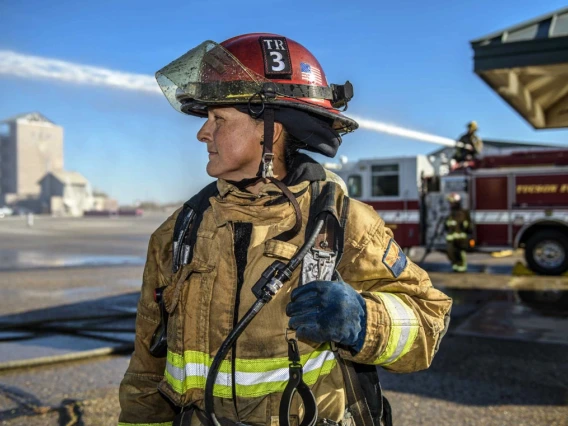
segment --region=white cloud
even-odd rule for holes
[[[97,67],[78,64],[59,60],[20,54],[12,51],[0,50],[0,74],[10,75],[24,78],[39,79],[51,79],[70,83],[103,86],[127,90],[131,90],[149,93],[162,94],[153,76],[129,73]]]
[[[97,67],[79,64],[53,59],[21,54],[12,51],[0,50],[0,74],[11,75],[24,78],[39,79],[51,79],[69,83],[93,85],[157,94],[162,94],[153,76],[140,74],[135,74]],[[385,133],[422,141],[448,146],[454,146],[456,142],[451,139],[412,130],[372,120],[354,117],[359,123],[361,128],[376,132]]]

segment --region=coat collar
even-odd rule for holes
[[[260,187],[258,194],[253,194],[244,189],[239,188],[238,183],[229,182],[218,178],[217,185],[219,196],[211,200],[214,219],[217,226],[222,226],[229,222],[248,222],[258,225],[279,224],[279,228],[285,229],[294,226],[294,210],[292,205],[283,198],[282,192],[277,186],[270,182]],[[287,175],[282,181],[297,198],[303,211],[309,212],[309,184],[314,181],[324,181],[326,177],[325,168],[310,157],[304,154],[297,154]]]
[[[294,218],[294,210],[290,202],[274,203],[284,196],[279,188],[271,183],[262,186],[258,194],[253,194],[245,190],[240,189],[224,180],[219,179],[217,185],[220,196],[210,199],[213,212],[213,216],[217,226],[222,226],[229,222],[249,222],[255,224],[266,224],[282,223],[283,227],[287,225],[293,226]],[[304,209],[303,203],[309,206],[309,181],[304,181],[289,188],[291,192],[298,195],[297,199],[303,211]]]

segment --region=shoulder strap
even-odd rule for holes
[[[338,356],[338,364],[340,365],[346,387],[346,395],[349,412],[357,426],[392,426],[392,420],[390,412],[390,405],[382,393],[376,366],[355,363],[344,359]],[[316,240],[316,247],[306,256],[305,261],[313,263],[306,268],[310,270],[315,269],[319,271],[324,264],[320,258],[318,263],[317,252],[330,252],[333,260],[332,277],[329,273],[320,279],[341,279],[336,269],[341,259],[344,248],[345,229],[349,212],[350,200],[348,196],[343,196],[340,207],[336,201],[336,184],[332,182],[327,182],[315,198],[310,209],[310,220],[307,228],[313,227],[321,214],[325,215],[325,223]]]
[[[343,196],[339,205],[336,199],[337,183],[328,181],[320,191],[319,182],[313,182],[319,184],[312,191],[312,203],[310,209],[310,215],[306,232],[306,237],[311,234],[313,227],[322,214],[327,214],[326,220],[316,242],[316,248],[326,250],[335,253],[335,264],[334,269],[338,265],[343,254],[345,229],[349,208],[349,204],[350,200],[348,196]],[[323,242],[324,238],[327,241]]]
[[[198,229],[205,211],[210,206],[209,198],[218,194],[217,183],[214,181],[207,185],[183,205],[182,209],[178,216],[174,227],[173,244],[173,254],[172,269],[173,273],[177,272],[181,266],[191,262],[192,253],[192,248],[195,242]]]
[[[312,183],[311,187],[312,197],[307,227],[306,228],[306,239],[310,235],[317,221],[322,218],[326,220],[324,225],[316,242],[316,248],[322,248],[337,253],[338,249],[343,246],[343,242],[340,243],[339,238],[343,234],[335,231],[345,224],[340,223],[336,202],[336,183],[327,181],[321,188],[318,181]],[[325,237],[327,245],[321,246],[322,241],[321,237]]]
[[[320,187],[321,183],[316,181],[311,184],[310,189],[312,197],[308,221],[306,228],[306,240],[311,235],[318,220],[323,219],[324,224],[316,238],[314,245],[306,255],[302,262],[302,269],[300,281],[301,285],[316,280],[330,280],[334,278],[338,256],[340,257],[343,250],[343,231],[341,228],[342,223],[337,214],[336,183],[332,182],[327,182]]]
[[[362,366],[346,360],[336,354],[338,359],[338,363],[341,369],[345,385],[347,404],[347,410],[352,417],[356,426],[380,426],[382,423],[376,421],[377,418],[380,419],[380,417],[375,417],[368,403],[371,398],[367,398],[367,392],[375,388],[373,385],[370,389],[363,388],[360,378],[355,366]],[[374,394],[377,400],[381,398],[380,387],[379,392]]]
[[[342,205],[339,224],[339,235],[337,253],[337,260],[336,265],[338,265],[343,255],[344,247],[345,229],[349,210],[350,204],[350,199],[348,196],[344,196],[342,201]]]

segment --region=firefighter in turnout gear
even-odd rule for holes
[[[483,149],[483,141],[475,134],[479,127],[475,121],[470,121],[467,126],[467,132],[460,136],[455,148],[454,159],[457,163],[462,163],[471,161],[476,159]]]
[[[448,327],[451,299],[435,289],[426,273],[405,256],[381,218],[370,206],[349,198],[335,177],[299,149],[335,156],[343,134],[356,130],[357,123],[339,112],[353,96],[352,84],[329,85],[319,62],[305,47],[288,38],[271,34],[245,34],[219,44],[208,40],[157,72],[157,80],[171,105],[180,112],[205,119],[196,137],[209,154],[206,172],[216,179],[171,216],[151,235],[136,323],[135,349],[120,388],[120,426],[211,425],[363,424],[372,426],[388,420],[388,403],[381,399],[377,380],[369,387],[357,377],[376,377],[376,365],[395,372],[412,372],[428,368]]]
[[[445,222],[445,226],[447,247],[447,254],[449,259],[452,264],[452,269],[456,272],[465,272],[467,268],[466,248],[467,250],[469,242],[469,237],[471,233],[472,227],[469,211],[463,209],[461,203],[461,196],[457,193],[453,193],[448,195],[447,199],[450,204],[450,213]]]

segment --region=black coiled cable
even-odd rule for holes
[[[214,358],[208,373],[205,389],[205,411],[212,425],[217,426],[221,426],[214,413],[214,400],[213,391],[215,382],[222,362],[225,358],[228,352],[238,338],[257,314],[276,294],[282,285],[274,292],[274,286],[269,288],[269,285],[279,281],[282,284],[290,279],[293,273],[313,245],[324,224],[325,219],[321,219],[317,221],[312,233],[296,255],[282,268],[278,269],[270,281],[264,285],[256,301],[225,339]]]

